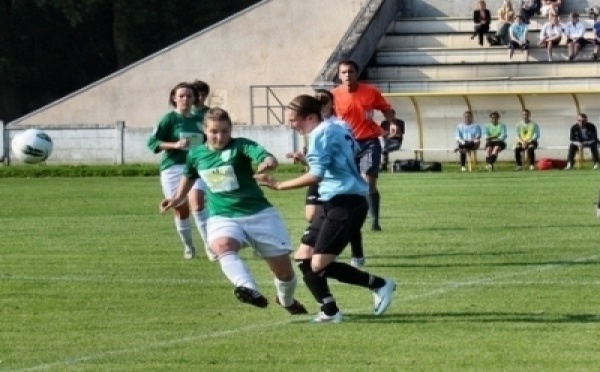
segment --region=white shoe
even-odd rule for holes
[[[187,260],[190,260],[194,258],[195,256],[195,247],[186,247],[184,251],[183,258]]]
[[[360,268],[364,266],[366,262],[365,258],[358,258],[352,257],[350,261],[350,265],[355,268]]]
[[[534,165],[530,165],[529,168],[530,172],[531,171],[535,170],[535,166]]]
[[[595,163],[593,167],[593,170],[597,170],[600,169],[600,165],[599,163]]]
[[[461,170],[462,172],[466,172],[467,170],[467,168],[463,166],[462,165]]]
[[[514,170],[517,171],[521,171],[522,169],[522,167],[520,166],[516,166]]]
[[[383,287],[373,290],[374,308],[374,314],[379,315],[383,314],[387,309],[391,303],[393,293],[396,288],[395,282],[390,279],[385,279],[385,284]]]
[[[567,166],[563,169],[566,170],[571,170],[572,168],[572,167],[571,163],[567,163]]]
[[[342,322],[342,315],[341,311],[339,311],[335,314],[333,316],[329,316],[324,313],[322,311],[318,313],[316,317],[311,320],[311,323],[333,323],[337,324]]]

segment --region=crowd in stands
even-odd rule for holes
[[[586,25],[580,18],[579,14],[575,12],[570,13],[567,21],[563,23],[559,15],[560,7],[564,4],[563,0],[521,0],[518,9],[514,8],[511,0],[504,0],[497,12],[497,21],[495,34],[490,33],[491,13],[487,8],[485,1],[477,1],[477,7],[473,12],[474,29],[471,39],[477,38],[479,45],[483,47],[485,38],[491,46],[502,45],[507,46],[509,50],[509,59],[512,60],[515,48],[523,51],[525,62],[529,61],[529,55],[530,41],[527,36],[529,31],[531,18],[538,14],[547,19],[540,31],[538,45],[547,49],[548,61],[553,61],[553,48],[559,45],[564,38],[566,44],[569,61],[574,61],[578,56],[581,50],[587,45],[594,45],[592,59],[597,60],[600,53],[600,21],[598,21],[599,8],[591,8],[590,17],[594,19],[593,30],[593,37],[586,37]]]

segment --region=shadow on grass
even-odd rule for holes
[[[555,266],[571,267],[584,266],[599,265],[600,261],[591,261],[575,261],[554,261],[532,262],[488,262],[466,263],[462,262],[452,263],[439,263],[441,264],[431,263],[416,264],[406,263],[384,263],[376,264],[371,261],[369,261],[365,269],[369,270],[373,268],[439,268],[468,267],[532,267]],[[367,256],[367,259],[372,258]],[[393,258],[398,258],[397,256]]]
[[[389,314],[380,316],[357,314],[344,314],[344,322],[353,323],[393,324],[396,323],[529,323],[552,324],[581,323],[579,324],[592,323],[600,323],[600,315],[596,314],[564,314],[542,313],[524,313],[502,312],[440,312],[436,313],[411,313]]]
[[[516,255],[531,254],[531,252],[525,251],[514,251],[506,252],[508,251],[488,252],[478,252],[470,251],[468,252],[444,252],[436,253],[414,254],[386,254],[370,255],[366,258],[371,259],[413,259],[432,258],[445,257],[468,256],[475,256],[479,257],[486,256],[505,256]]]

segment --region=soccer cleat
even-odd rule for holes
[[[378,224],[372,224],[371,229],[373,231],[382,231],[382,229],[380,225]]]
[[[301,303],[294,299],[292,305],[288,306],[287,307],[282,305],[279,299],[280,298],[276,296],[276,303],[282,307],[284,309],[290,313],[290,315],[299,315],[308,314],[308,312],[306,308]]]
[[[389,306],[391,302],[393,293],[396,288],[395,282],[390,279],[385,279],[385,284],[382,288],[373,289],[374,309],[374,314],[379,315],[383,314]]]
[[[360,268],[364,266],[366,261],[364,257],[359,258],[353,257],[352,257],[350,261],[350,265],[355,268]]]
[[[329,323],[333,323],[337,324],[342,322],[342,315],[341,311],[339,311],[335,314],[331,316],[326,315],[326,314],[322,311],[318,313],[316,317],[311,320],[311,323],[318,323],[322,324]]]
[[[514,170],[517,171],[521,171],[522,169],[522,167],[520,166],[516,166]]]
[[[535,166],[534,165],[530,165],[529,168],[530,172],[531,171],[535,170]]]
[[[195,251],[195,247],[186,247],[183,254],[183,258],[187,260],[190,260],[194,258],[196,253]]]
[[[600,169],[600,165],[599,163],[595,163],[593,166],[593,170],[597,170]]]
[[[466,172],[467,170],[468,169],[464,166],[462,166],[461,169],[462,172]]]
[[[571,163],[567,163],[566,168],[565,166],[564,170],[571,170],[572,168],[572,167]]]
[[[247,303],[260,308],[266,308],[268,305],[268,300],[259,292],[250,288],[244,287],[236,287],[234,290],[234,294],[238,300],[244,303]]]
[[[491,171],[493,170],[493,166],[491,164],[487,164],[485,167],[486,170]]]

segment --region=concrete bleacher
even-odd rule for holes
[[[364,73],[365,78],[384,91],[408,124],[404,157],[413,151],[415,156],[429,160],[453,161],[458,157],[454,152],[454,127],[461,121],[463,110],[474,111],[476,123],[486,124],[490,111],[499,110],[502,115],[502,121],[509,126],[509,149],[514,141],[514,123],[520,120],[520,111],[528,107],[532,112],[532,119],[540,124],[542,132],[540,156],[565,158],[568,141],[568,128],[574,123],[576,112],[586,112],[592,122],[598,123],[600,111],[596,103],[600,96],[596,78],[600,73],[600,62],[592,60],[593,45],[586,46],[575,61],[568,61],[565,37],[553,52],[553,61],[547,61],[546,49],[537,45],[541,28],[546,20],[540,16],[531,19],[528,36],[531,44],[529,62],[525,62],[521,51],[516,51],[510,61],[506,46],[479,46],[476,40],[472,40],[473,24],[471,17],[439,17],[403,18],[401,13],[389,26]],[[586,37],[592,38],[592,20],[581,17],[588,30]],[[513,160],[512,151],[504,151],[500,160]],[[411,122],[413,131],[418,133],[417,140],[410,138]],[[490,33],[496,32],[494,19]]]

